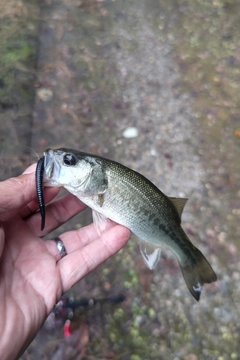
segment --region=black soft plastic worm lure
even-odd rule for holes
[[[41,230],[43,230],[45,226],[45,206],[44,197],[43,182],[44,164],[44,157],[43,157],[41,158],[40,158],[37,164],[36,171],[36,189],[39,206],[40,211],[42,219],[41,228]]]

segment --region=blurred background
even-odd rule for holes
[[[200,302],[196,302],[188,292],[176,260],[169,252],[163,251],[161,260],[153,272],[148,270],[141,259],[136,238],[132,238],[126,247],[76,285],[66,296],[78,301],[82,299],[119,299],[119,301],[87,301],[86,306],[77,308],[71,321],[75,342],[64,337],[64,316],[57,318],[52,314],[23,356],[21,360],[40,359],[106,359],[139,360],[143,359],[230,360],[240,359],[240,261],[240,187],[240,1],[236,0],[104,0],[0,0],[0,180],[18,175],[31,163],[36,162],[46,148],[70,147],[113,159],[142,173],[168,195],[189,198],[183,214],[182,225],[193,242],[205,255],[217,273],[218,282],[204,287]],[[55,233],[85,225],[92,220],[89,210],[59,228]]]

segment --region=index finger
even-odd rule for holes
[[[6,180],[0,183],[0,197],[1,201],[0,208],[0,220],[4,221],[8,220],[11,216],[15,215],[20,209],[20,208],[24,206],[33,200],[36,196],[35,186],[34,173],[31,174],[21,175],[18,177],[14,177]]]
[[[27,204],[29,204],[34,201],[36,202],[35,174],[36,164],[32,164],[28,169],[26,169],[24,173],[17,177],[13,177],[1,182],[0,183],[0,197],[1,201],[0,206],[0,221],[5,221],[21,211],[26,212],[27,208]]]

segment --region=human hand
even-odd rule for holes
[[[35,186],[35,165],[31,165],[21,176],[0,182],[0,314],[2,333],[0,339],[0,351],[2,360],[17,359],[31,342],[56,303],[64,293],[83,277],[123,247],[130,237],[130,231],[124,227],[111,222],[109,228],[99,237],[96,227],[92,224],[78,230],[66,232],[60,235],[68,254],[61,259],[55,241],[45,241],[41,238],[67,221],[72,217],[87,208],[82,202],[69,193],[62,198],[53,200],[60,189],[55,188],[45,188],[45,202],[49,203],[46,208],[46,225],[44,231],[40,231],[40,213],[36,212],[38,208]]]

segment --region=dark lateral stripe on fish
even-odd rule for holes
[[[40,158],[37,164],[36,171],[36,189],[39,206],[40,211],[42,219],[41,226],[41,230],[43,230],[45,226],[45,206],[44,197],[43,182],[44,164],[44,157],[43,157],[41,158]]]

